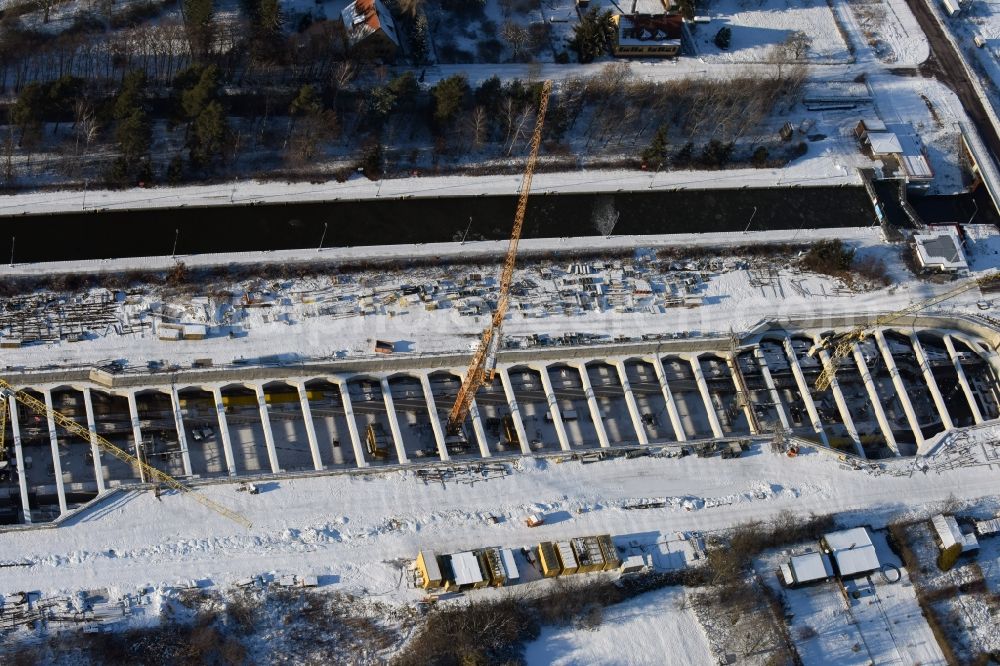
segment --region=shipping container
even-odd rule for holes
[[[940,0],[947,16],[952,17],[956,16],[961,12],[961,7],[958,0]]]
[[[601,535],[596,538],[600,544],[605,563],[604,570],[612,570],[618,568],[621,564],[621,559],[610,535]]]
[[[570,575],[579,572],[579,565],[572,546],[570,542],[556,542],[555,547],[561,566],[563,575]]]
[[[416,567],[422,578],[422,588],[427,589],[436,588],[441,586],[443,582],[443,578],[436,554],[432,551],[419,551],[416,563]]]
[[[554,546],[553,542],[541,542],[538,547],[538,554],[543,576],[548,577],[554,577],[562,574],[562,567]]]

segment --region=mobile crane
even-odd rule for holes
[[[509,303],[509,294],[515,266],[517,249],[521,234],[533,175],[539,152],[552,83],[546,79],[541,88],[535,128],[531,139],[529,155],[521,183],[511,236],[501,274],[498,301],[489,326],[482,332],[479,344],[471,360],[446,424],[446,445],[449,450],[461,450],[467,447],[463,426],[475,394],[479,388],[492,381],[495,375],[496,358],[502,335],[502,327]]]

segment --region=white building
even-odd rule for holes
[[[783,582],[790,587],[828,579],[835,575],[829,558],[825,553],[813,552],[791,557],[788,562],[781,565],[780,570]]]
[[[841,577],[849,577],[864,574],[879,569],[881,565],[867,528],[859,527],[825,534],[822,540],[824,547],[832,558]]]
[[[926,234],[915,234],[913,238],[918,261],[923,269],[949,273],[963,273],[968,271],[968,265],[961,241],[955,228],[950,228],[936,230]]]
[[[962,553],[973,551],[979,548],[978,540],[974,534],[963,534],[954,516],[940,514],[933,517],[931,522],[937,534],[942,550],[946,550],[957,544],[961,544],[962,548]]]

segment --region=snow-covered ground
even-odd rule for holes
[[[911,279],[895,246],[883,244],[878,228],[867,228],[679,236],[524,241],[523,250],[633,248],[633,259],[560,264],[524,261],[515,277],[535,285],[513,299],[504,335],[513,340],[537,334],[556,336],[574,332],[608,339],[621,335],[634,339],[646,334],[702,335],[747,330],[763,319],[874,313],[899,308],[951,288]],[[52,366],[80,367],[120,359],[141,369],[150,361],[185,364],[208,356],[217,365],[280,357],[287,361],[371,355],[374,338],[398,342],[400,352],[421,353],[465,352],[481,332],[485,320],[470,310],[496,289],[497,258],[506,246],[501,242],[386,248],[290,252],[256,256],[272,262],[317,259],[328,261],[364,256],[394,258],[400,252],[441,257],[454,253],[467,257],[477,252],[492,253],[491,261],[475,266],[370,271],[342,276],[321,275],[263,283],[254,279],[235,284],[208,283],[201,289],[164,294],[155,288],[118,302],[114,308],[122,325],[149,324],[145,329],[117,334],[102,327],[78,342],[59,341],[5,350],[6,365],[29,368]],[[679,245],[710,246],[756,242],[806,242],[825,237],[843,239],[864,254],[884,259],[893,285],[853,291],[834,278],[800,272],[788,255],[775,260],[735,257],[720,261],[658,259],[653,249]],[[135,258],[112,263],[96,262],[4,268],[5,272],[47,273],[63,270],[120,270],[131,266],[152,269],[157,263]],[[158,329],[162,322],[208,324],[208,338],[197,342],[159,340]],[[575,271],[584,270],[603,285],[621,284],[623,302],[590,298],[574,281]],[[972,256],[977,270],[988,270],[999,263],[988,237]],[[192,266],[254,261],[254,255],[192,257]],[[947,310],[975,308],[982,296],[974,290],[941,306]],[[429,301],[405,299],[404,286],[416,284],[437,286]],[[774,285],[758,286],[753,271],[776,269]],[[474,285],[479,295],[456,297],[463,285]],[[700,300],[698,307],[678,307],[687,294]],[[566,300],[566,289],[579,291],[586,301]],[[245,294],[266,306],[246,306]],[[49,304],[40,316],[59,316]],[[632,278],[622,275],[625,267],[636,272]]]
[[[774,48],[783,45],[794,32],[803,32],[809,41],[809,47],[798,56],[783,55],[779,59],[818,63],[847,63],[850,59],[850,53],[838,29],[835,16],[828,5],[820,0],[712,0],[704,5],[698,4],[698,13],[712,18],[709,24],[694,24],[695,43],[699,56],[710,62],[746,63],[751,62],[767,62]],[[714,42],[716,34],[725,26],[731,30],[730,48],[722,50]]]
[[[684,588],[665,588],[658,591],[650,592],[605,610],[600,626],[590,631],[568,627],[544,628],[539,638],[526,646],[525,658],[528,666],[573,666],[579,664],[598,664],[605,666],[675,665],[680,666],[710,662],[711,656],[704,633],[695,616],[688,606]]]

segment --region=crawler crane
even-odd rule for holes
[[[537,161],[552,82],[546,80],[541,87],[536,123],[530,144],[530,152],[522,179],[512,231],[500,279],[498,301],[489,326],[482,333],[479,344],[471,360],[454,404],[450,412],[446,428],[446,445],[449,450],[462,450],[468,446],[463,431],[463,425],[478,389],[493,380],[495,374],[496,358],[502,335],[502,327],[509,303],[509,294],[515,266],[517,249],[521,234],[533,175]]]

